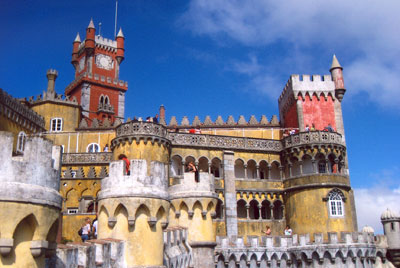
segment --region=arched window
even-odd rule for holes
[[[109,104],[110,103],[109,98],[108,96],[105,96],[104,102],[105,104]]]
[[[20,131],[18,135],[16,151],[22,153],[23,153],[25,145],[26,136],[25,132],[21,131],[21,133]]]
[[[304,155],[302,159],[302,168],[303,174],[312,174],[313,172],[313,165],[311,156],[308,155]]]
[[[260,215],[259,216],[259,211],[258,204],[259,204],[257,200],[251,200],[249,206],[250,204],[249,211],[249,218],[252,219],[259,219]]]
[[[101,95],[99,100],[100,104],[104,104],[104,97],[105,96]]]
[[[221,160],[217,158],[213,158],[211,162],[211,172],[214,176],[214,177],[218,178],[221,177],[221,174],[220,170],[221,166]]]
[[[261,215],[262,219],[271,219],[271,205],[269,201],[265,200],[262,202]]]
[[[92,143],[88,145],[87,150],[88,153],[93,153],[100,152],[100,146],[96,143]]]
[[[295,176],[301,175],[300,174],[300,166],[299,162],[297,158],[293,157],[291,160],[292,166],[291,165],[292,172],[291,170],[292,174],[290,175]]]
[[[264,160],[262,160],[259,164],[259,171],[260,179],[267,179],[269,178],[268,169],[268,163]]]
[[[273,162],[271,165],[271,171],[270,178],[274,180],[278,180],[281,179],[280,173],[279,164],[278,162]]]
[[[244,178],[245,176],[244,166],[244,162],[242,160],[238,159],[235,162],[234,171],[236,179],[237,178]]]
[[[216,219],[223,219],[223,202],[219,199],[218,199],[216,207]]]
[[[329,209],[330,213],[330,216],[344,216],[344,212],[343,201],[347,200],[346,199],[344,196],[344,194],[338,189],[333,189],[333,190],[329,192],[326,199],[328,202]]]
[[[182,167],[182,158],[180,156],[176,155],[174,155],[171,159],[171,176],[173,177],[178,176],[183,174]]]
[[[273,205],[274,205],[273,208],[273,215],[274,219],[279,220],[283,218],[283,205],[281,201],[280,200],[276,200],[278,201],[275,201]]]
[[[205,157],[201,157],[200,159],[199,157],[198,169],[199,167],[199,172],[204,172],[208,173],[209,167],[208,159]]]
[[[246,202],[242,199],[237,202],[237,217],[240,218],[247,218],[247,215]]]

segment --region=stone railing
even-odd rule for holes
[[[335,132],[317,131],[313,131],[309,132],[301,132],[284,138],[283,140],[283,144],[285,148],[290,148],[290,147],[306,145],[311,144],[335,144],[345,146],[345,142],[343,141],[342,136],[341,134]]]
[[[112,153],[110,152],[105,152],[107,153],[101,152],[103,153],[67,153],[62,155],[62,163],[65,164],[103,164],[110,163],[112,159]]]
[[[150,136],[156,136],[162,138],[167,138],[167,130],[164,126],[150,122],[139,122],[129,121],[131,122],[124,123],[117,127],[116,131],[116,135],[117,137],[134,135],[135,136],[141,135]]]
[[[217,246],[215,250],[215,259],[216,267],[236,267],[235,265],[242,267],[275,267],[287,267],[287,265],[295,267],[344,267],[339,264],[345,264],[345,267],[375,267],[371,264],[378,264],[376,267],[383,267],[378,265],[387,263],[386,256],[387,245],[385,236],[373,236],[373,234],[361,233],[341,233],[340,240],[336,232],[328,233],[328,237],[327,242],[324,238],[322,233],[314,234],[314,241],[310,241],[310,234],[287,236],[283,237],[275,236],[265,236],[261,237],[251,236],[247,236],[247,244],[244,243],[244,237],[239,237],[232,239],[225,237],[217,237]],[[330,265],[336,261],[338,266]]]
[[[179,146],[203,147],[208,148],[214,148],[234,150],[262,151],[269,151],[280,152],[283,148],[281,141],[277,140],[258,139],[254,138],[233,137],[225,136],[203,135],[196,134],[178,133],[169,133],[168,137],[171,141],[172,145]]]
[[[114,113],[114,106],[110,105],[111,104],[106,104],[100,103],[98,107],[98,112]]]

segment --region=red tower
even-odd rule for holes
[[[286,85],[278,101],[279,105],[281,123],[287,128],[297,128],[302,132],[308,124],[310,128],[314,123],[316,130],[322,130],[330,124],[334,130],[342,134],[344,139],[344,130],[342,117],[341,104],[345,91],[342,73],[342,68],[334,54],[331,69],[331,75],[323,75],[325,76],[315,75],[312,76],[306,75],[301,76],[297,75],[292,75]]]
[[[93,20],[91,20],[86,30],[86,38],[81,42],[80,37],[78,33],[73,43],[73,49],[71,62],[75,69],[75,78],[73,82],[69,84],[65,90],[65,95],[69,95],[71,98],[75,96],[82,108],[83,116],[87,118],[91,121],[96,118],[101,121],[107,118],[113,123],[117,118],[123,120],[124,116],[125,94],[128,86],[126,82],[119,80],[119,71],[120,65],[124,58],[124,37],[121,28],[114,41],[95,34],[96,30],[94,26]]]

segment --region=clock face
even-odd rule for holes
[[[114,63],[111,57],[107,55],[101,54],[100,54],[96,56],[96,63],[97,67],[108,70],[111,70],[113,67],[113,63]]]
[[[79,71],[82,71],[84,69],[85,63],[85,57],[82,57],[79,62]]]

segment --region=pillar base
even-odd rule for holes
[[[214,251],[216,244],[217,246],[216,242],[210,241],[195,241],[189,243],[192,249],[193,259],[193,267],[212,268],[216,267],[215,266],[214,257],[215,259]]]

